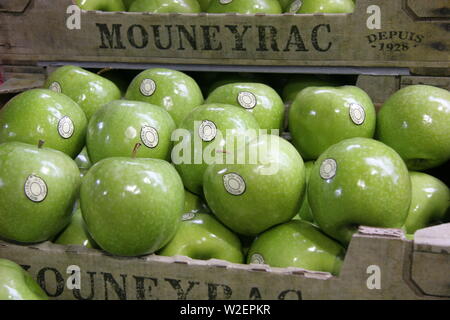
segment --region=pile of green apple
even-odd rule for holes
[[[303,14],[312,13],[353,13],[355,6],[354,0],[77,0],[76,2],[79,7],[84,10],[117,11],[143,12],[160,13],[198,13],[202,12],[213,13],[231,13],[250,14],[263,13],[270,14],[293,13]]]
[[[167,256],[182,255],[197,259],[221,259],[235,263],[262,263],[277,267],[296,267],[338,274],[345,255],[345,249],[360,225],[384,228],[401,228],[411,235],[418,229],[449,220],[450,191],[442,181],[422,171],[439,167],[450,160],[450,94],[447,90],[424,85],[408,86],[393,94],[377,113],[370,97],[357,86],[343,85],[337,78],[300,75],[284,79],[280,76],[200,74],[195,78],[179,71],[157,68],[143,71],[134,76],[124,93],[115,82],[95,73],[73,66],[63,66],[50,74],[43,88],[26,91],[12,98],[0,111],[0,239],[26,244],[50,241],[63,245],[75,245],[104,250],[118,256],[141,256],[155,253]]]

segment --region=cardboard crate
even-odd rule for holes
[[[250,264],[234,264],[219,260],[200,261],[184,257],[165,257],[153,255],[136,258],[114,257],[101,251],[74,246],[60,246],[47,242],[39,245],[25,246],[0,242],[0,257],[15,261],[28,270],[52,299],[136,300],[155,299],[223,300],[230,299],[236,300],[259,299],[267,300],[286,299],[450,299],[450,223],[420,230],[416,232],[414,241],[406,240],[402,231],[397,229],[381,229],[361,227],[350,243],[340,274],[336,276],[323,272],[317,272],[294,268],[272,268],[266,265]]]
[[[239,69],[257,67],[261,70],[274,69],[283,71],[300,73],[310,67],[325,67],[329,72],[337,72],[332,68],[347,67],[358,73],[369,72],[364,68],[376,68],[380,74],[405,74],[409,72],[430,75],[449,75],[450,25],[449,4],[447,0],[357,0],[355,12],[351,14],[287,14],[279,15],[205,14],[159,14],[116,12],[81,11],[72,5],[74,0],[5,0],[0,3],[0,63],[6,64],[29,63],[45,65],[54,62],[73,62],[101,64],[131,65],[136,64],[144,65],[153,64],[193,66],[196,70],[202,67],[225,69],[235,66]]]

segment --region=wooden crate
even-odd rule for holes
[[[417,231],[414,241],[406,240],[402,231],[397,229],[381,229],[361,227],[350,243],[340,274],[336,276],[323,272],[317,272],[296,268],[273,268],[266,265],[253,264],[249,265],[229,263],[225,261],[212,259],[207,261],[195,260],[185,257],[164,257],[153,255],[136,258],[115,257],[98,250],[81,248],[77,246],[60,246],[47,242],[39,245],[25,246],[0,242],[0,257],[16,261],[31,273],[52,299],[135,300],[153,299],[166,300],[179,299],[200,300],[231,299],[235,300],[318,299],[450,299],[450,280],[448,273],[450,266],[450,223]]]
[[[357,0],[355,13],[349,14],[286,14],[280,15],[202,14],[156,14],[117,12],[78,11],[72,6],[74,0],[5,0],[0,3],[0,64],[30,63],[46,65],[55,62],[75,62],[89,64],[131,66],[135,64],[146,65],[182,65],[186,68],[202,69],[229,68],[235,67],[262,70],[272,69],[300,73],[310,67],[328,67],[328,73],[337,72],[333,68],[353,68],[353,73],[370,73],[376,68],[379,74],[400,74],[417,73],[427,75],[449,75],[450,25],[449,3],[445,0]]]

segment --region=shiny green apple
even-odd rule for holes
[[[355,4],[353,0],[292,0],[291,4],[286,10],[287,12],[296,13],[350,13],[354,12]]]
[[[196,107],[200,105],[204,102],[203,96],[201,91],[194,79],[181,72],[174,70],[159,68],[154,68],[142,72],[135,77],[128,88],[126,95],[126,99],[146,102],[152,104],[162,107],[171,115],[177,126],[181,123],[184,118]]]
[[[283,128],[285,108],[282,100],[278,93],[270,87],[264,84],[258,83],[234,83],[221,86],[211,92],[206,101],[206,103],[220,103],[234,105],[240,107],[249,112],[252,113],[262,129],[268,130],[269,134],[271,129],[278,130],[280,135]]]
[[[122,256],[137,256],[150,254],[162,248],[174,235],[180,223],[184,205],[184,188],[180,177],[172,165],[164,160],[156,159],[116,158],[108,158],[96,163],[89,171],[83,179],[81,187],[80,198],[81,211],[89,233],[97,244],[104,250],[112,254]]]
[[[18,264],[12,261],[0,258],[0,300],[48,300],[48,296],[46,294],[38,284],[31,276],[31,275],[27,272]]]
[[[450,160],[450,91],[443,89],[425,85],[411,85],[399,90],[390,97],[383,105],[377,116],[377,135],[378,139],[396,150],[402,157],[410,170],[420,171],[438,166]]]
[[[79,105],[86,115],[88,121],[94,113],[102,106],[111,101],[121,99],[121,91],[113,82],[92,72],[85,70],[79,67],[67,65],[59,68],[52,72],[46,82],[45,87],[57,92],[63,93],[69,97]]]
[[[177,130],[177,135],[179,139],[175,143],[172,154],[172,161],[175,165],[183,180],[185,187],[190,191],[196,194],[202,194],[203,175],[207,167],[211,162],[220,161],[225,162],[226,154],[232,150],[227,150],[227,141],[231,141],[236,147],[238,143],[234,138],[239,137],[245,139],[249,129],[258,134],[259,126],[253,115],[242,108],[230,105],[220,104],[206,104],[196,108],[186,117]]]
[[[164,13],[197,13],[201,12],[201,7],[197,0],[135,0],[131,5],[129,9],[130,12],[141,12]]]
[[[48,240],[60,232],[70,221],[74,204],[78,196],[80,181],[80,173],[74,161],[63,153],[52,149],[14,142],[0,144],[0,237],[6,239],[24,243],[35,243]]]
[[[86,143],[89,156],[93,164],[103,159],[113,157],[128,157],[136,144],[141,142],[142,146],[136,154],[136,157],[145,158],[169,159],[172,145],[171,137],[172,133],[176,128],[175,124],[169,113],[160,107],[139,101],[117,100],[109,103],[100,108],[92,117],[89,122],[86,139]]]
[[[344,140],[328,148],[319,158],[312,169],[308,187],[308,200],[315,221],[322,230],[330,236],[345,244],[349,243],[353,234],[360,225],[384,228],[401,228],[405,223],[411,201],[411,183],[408,170],[400,156],[391,148],[376,140],[365,138],[353,138]]]
[[[274,267],[295,267],[315,271],[329,272],[333,274],[338,274],[340,270],[345,254],[344,248],[337,242],[326,235],[317,227],[307,222],[298,220],[288,222],[274,227],[258,236],[250,248],[247,260],[248,263],[263,264],[267,264]]]
[[[232,163],[228,162],[224,164],[213,164],[208,167],[204,175],[204,193],[207,204],[220,221],[236,233],[248,236],[254,236],[277,224],[289,221],[298,213],[303,199],[305,188],[305,170],[303,160],[294,147],[287,141],[277,136],[271,135],[262,135],[249,142],[247,146],[237,150],[237,158],[246,159]]]
[[[405,229],[407,233],[412,234],[419,229],[427,227],[433,224],[438,224],[450,220],[450,190],[442,181],[430,175],[419,172],[410,172],[412,191],[411,205],[410,206],[408,216],[405,223]]]
[[[239,238],[232,232],[224,226],[211,215],[204,213],[188,213],[183,216],[183,220],[177,232],[170,242],[159,252],[159,255],[166,256],[173,256],[178,255],[187,256],[191,258],[201,260],[218,259],[225,260],[234,263],[243,263],[244,259]]]
[[[354,86],[343,86],[341,87],[309,87],[303,90],[297,95],[290,108],[289,113],[289,129],[292,135],[293,143],[297,148],[302,156],[306,160],[315,160],[330,146],[342,140],[355,137],[359,137],[372,138],[375,132],[376,118],[376,114],[374,106],[369,96],[362,90]]]
[[[259,13],[274,14],[281,14],[282,10],[278,0],[211,0],[210,5],[207,10],[208,13],[230,13],[253,14]]]
[[[70,223],[60,235],[59,234],[54,243],[64,245],[75,245],[82,246],[88,248],[96,248],[98,247],[93,240],[89,234],[83,219],[80,209],[77,209],[72,218]]]
[[[0,111],[0,143],[14,141],[35,145],[41,140],[45,141],[45,146],[65,153],[74,159],[83,148],[86,134],[87,120],[81,108],[67,96],[45,89],[33,89],[24,92],[11,99]]]
[[[121,1],[123,0],[76,0],[76,3],[81,9],[86,10],[112,11],[125,11],[125,7],[123,2]]]

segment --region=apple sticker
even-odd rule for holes
[[[159,138],[158,131],[154,128],[150,126],[143,126],[141,130],[141,140],[145,146],[149,148],[153,148],[157,147],[159,142]]]
[[[72,121],[68,116],[65,116],[59,120],[58,125],[58,132],[61,137],[65,139],[69,139],[73,135],[74,131],[74,125]]]
[[[356,103],[351,103],[349,106],[349,112],[351,120],[357,125],[360,125],[364,123],[365,119],[365,112],[364,108],[360,105]]]
[[[336,175],[337,167],[337,163],[334,159],[328,158],[330,159],[325,159],[322,163],[320,167],[320,175],[323,179],[327,180],[332,178]]]
[[[26,180],[24,185],[24,189],[25,193],[29,200],[33,201],[34,202],[41,202],[46,198],[47,194],[47,186],[43,179],[39,177],[34,175],[30,175]]]
[[[253,254],[250,260],[250,263],[253,264],[264,264],[265,262],[263,256],[260,254],[256,253],[254,254]]]
[[[144,79],[141,84],[140,88],[140,92],[145,96],[152,96],[156,90],[156,82],[151,79]]]
[[[217,128],[214,122],[208,120],[204,120],[200,125],[198,131],[198,133],[200,137],[203,141],[208,142],[213,141],[217,134]]]
[[[49,90],[51,90],[58,93],[61,93],[62,91],[61,85],[57,82],[52,82],[49,87]]]
[[[225,174],[223,177],[224,186],[228,193],[232,195],[238,196],[243,194],[244,193],[246,189],[246,185],[244,180],[239,174],[235,173],[228,173],[230,174]]]
[[[243,108],[248,109],[252,109],[256,106],[257,102],[257,100],[254,94],[250,92],[240,92],[238,95],[238,102]]]
[[[302,4],[303,4],[301,0],[295,0],[291,5],[289,11],[291,13],[295,13],[299,11],[302,6]]]

